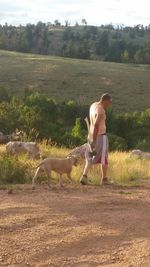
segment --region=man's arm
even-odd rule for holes
[[[99,123],[100,125],[101,121],[103,115],[102,114],[98,114],[95,121],[93,133],[93,142],[95,142],[98,134]]]

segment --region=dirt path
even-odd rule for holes
[[[99,188],[92,187],[68,186],[64,189],[53,189],[50,193],[45,186],[40,186],[34,191],[30,191],[29,186],[25,186],[20,190],[15,190],[12,194],[8,195],[5,191],[0,191],[0,266],[17,266],[24,267],[28,266],[43,267],[49,266],[62,267],[96,267],[100,266],[123,267],[150,267],[150,187],[125,188],[119,187],[103,187]]]

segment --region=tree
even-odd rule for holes
[[[105,57],[105,60],[108,61],[117,62],[121,62],[122,58],[122,54],[126,48],[126,42],[123,40],[118,40],[120,41],[116,40],[118,41],[113,41],[109,47],[109,48]]]
[[[78,51],[77,56],[82,59],[89,59],[90,57],[90,50],[88,42],[85,41],[81,43],[79,48]]]
[[[86,19],[82,19],[82,23],[83,25],[87,25],[87,23]]]
[[[104,55],[108,52],[109,46],[109,35],[108,31],[103,31],[101,35],[100,35],[96,44],[96,54],[99,55]]]
[[[20,118],[20,107],[18,103],[14,103],[13,101],[9,102],[11,103],[5,102],[0,103],[0,128],[3,133],[7,134],[11,134],[17,128],[21,127],[22,125]]]
[[[130,56],[128,51],[126,50],[125,50],[122,55],[122,62],[127,63],[131,62],[130,61]]]
[[[135,39],[135,32],[134,31],[130,31],[129,33],[129,37],[132,39]]]
[[[75,26],[75,27],[79,27],[79,25],[78,21],[76,21]]]
[[[64,30],[63,35],[63,40],[66,41],[71,41],[73,39],[74,33],[72,29],[70,28],[72,27],[68,27]]]
[[[54,25],[57,26],[61,26],[61,24],[58,19],[54,21]]]
[[[76,51],[75,46],[73,42],[74,41],[70,41],[69,43],[64,45],[63,48],[63,56],[69,57],[73,58],[76,57]]]
[[[65,20],[65,27],[68,27],[70,24],[68,20]]]
[[[140,49],[136,51],[134,58],[135,59],[135,63],[139,64],[143,62],[144,53],[143,53],[142,49]]]

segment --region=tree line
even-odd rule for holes
[[[56,144],[60,146],[72,147],[81,145],[85,143],[87,139],[87,131],[84,119],[88,115],[89,107],[82,104],[82,106],[71,100],[66,102],[58,103],[43,94],[26,91],[24,97],[22,100],[15,97],[10,97],[6,89],[0,87],[0,130],[5,134],[10,134],[20,130],[25,132],[27,140],[33,141],[38,140],[36,141],[46,140],[49,142]],[[107,128],[110,141],[110,150],[127,150],[137,148],[147,151],[150,150],[150,140],[149,136],[150,128],[150,109],[140,112],[125,113],[119,114],[113,113],[113,110],[109,110],[107,114]]]
[[[90,59],[117,62],[150,64],[150,25],[145,27],[142,25],[137,25],[133,27],[127,27],[119,26],[115,27],[112,25],[102,25],[99,27],[87,25],[86,19],[82,19],[82,25],[77,24],[71,27],[66,19],[65,25],[61,25],[60,20],[55,20],[54,24],[38,22],[36,25],[32,24],[28,24],[25,26],[14,26],[6,24],[4,25],[0,25],[0,49],[22,52],[33,53],[48,55],[52,55],[83,59]]]

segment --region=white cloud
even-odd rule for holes
[[[13,24],[24,24],[29,22],[34,23],[38,21],[42,21],[46,22],[49,21],[53,22],[55,19],[59,19],[63,23],[67,19],[72,23],[78,20],[79,22],[83,18],[85,18],[89,24],[93,24],[97,25],[109,23],[122,23],[126,25],[143,24],[150,24],[150,1],[148,0],[139,1],[135,0],[70,0],[0,0],[0,23],[4,24],[7,20],[7,22]]]

